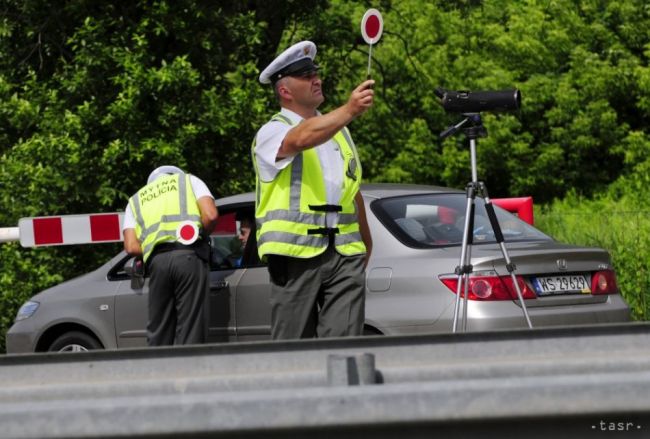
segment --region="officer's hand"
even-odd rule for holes
[[[144,277],[145,275],[145,265],[143,260],[142,257],[135,257],[132,262],[132,272],[134,277]]]
[[[373,102],[374,91],[372,88],[375,82],[374,80],[366,80],[357,87],[351,94],[347,104],[352,114],[356,117],[363,113],[372,106]]]

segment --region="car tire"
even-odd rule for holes
[[[61,352],[81,352],[90,350],[103,349],[103,347],[99,341],[94,337],[85,333],[77,331],[72,331],[63,334],[54,340],[48,349],[48,351]]]

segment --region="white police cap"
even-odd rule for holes
[[[310,41],[302,41],[291,46],[274,59],[261,73],[259,77],[259,81],[264,84],[274,83],[282,77],[317,71],[320,67],[313,62],[317,51],[314,43]]]
[[[185,172],[179,168],[175,166],[160,166],[151,172],[148,178],[147,183],[148,185],[154,181],[159,177],[163,175],[172,174],[182,174]]]

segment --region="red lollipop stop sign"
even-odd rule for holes
[[[371,8],[365,12],[361,22],[361,30],[364,40],[367,44],[372,45],[380,39],[383,31],[383,20],[381,14],[377,9]]]
[[[377,9],[371,8],[366,11],[361,22],[361,32],[365,42],[369,45],[368,67],[367,72],[367,78],[370,79],[370,71],[371,61],[372,47],[381,37],[383,30],[383,20],[381,14]]]
[[[194,222],[190,221],[183,221],[178,227],[176,231],[177,241],[185,245],[190,245],[196,241],[199,237],[199,231],[197,226]]]

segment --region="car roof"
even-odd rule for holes
[[[254,197],[254,192],[248,192],[246,193],[238,194],[236,195],[219,198],[215,200],[217,206],[223,205],[240,204],[248,204],[254,202],[255,198]]]
[[[437,193],[464,193],[460,190],[440,186],[392,183],[369,183],[361,185],[361,191],[364,196],[378,199],[396,196]],[[217,206],[221,205],[244,204],[254,202],[254,191],[220,198],[216,200]]]

